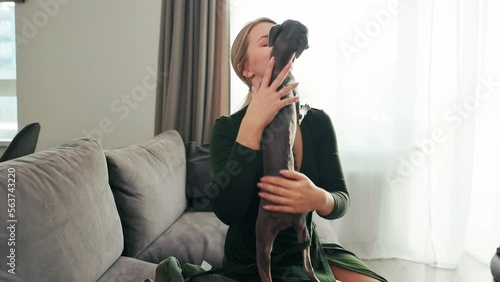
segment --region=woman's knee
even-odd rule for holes
[[[338,282],[380,282],[380,281],[369,276],[356,272],[346,269],[334,266],[332,266],[332,271],[334,275]]]

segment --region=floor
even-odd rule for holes
[[[378,273],[386,278],[390,282],[398,282],[402,281],[407,282],[487,282],[494,282],[488,265],[484,265],[468,255],[464,255],[457,268],[453,270],[438,268],[426,265],[400,260],[393,259],[383,260],[371,260],[365,261],[368,265]]]

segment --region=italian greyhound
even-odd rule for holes
[[[298,170],[297,164],[293,154],[293,146],[297,128],[300,119],[299,102],[282,107],[273,120],[264,130],[263,140],[268,138],[269,142],[263,142],[263,162],[264,176],[281,176],[279,171],[283,169],[292,170]],[[292,226],[297,233],[298,244],[311,240],[306,223],[306,214],[298,214],[274,212],[263,209],[263,205],[273,204],[261,197],[256,226],[256,256],[259,275],[262,282],[271,282],[271,253],[273,246],[273,242],[279,232]],[[269,33],[268,46],[273,47],[270,55],[275,57],[275,64],[272,75],[271,82],[276,78],[283,68],[289,61],[299,57],[308,46],[308,28],[301,23],[293,20],[287,20],[281,24],[273,26]],[[303,260],[303,266],[311,281],[320,282],[314,273],[310,257],[310,243],[302,250]],[[290,72],[278,89],[282,88],[294,81],[293,77]],[[297,96],[299,92],[295,89],[284,98]]]

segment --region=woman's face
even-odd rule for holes
[[[252,85],[257,87],[260,82],[261,81],[269,61],[272,48],[268,46],[268,35],[270,30],[275,24],[266,22],[262,22],[253,27],[247,36],[248,47],[247,50],[247,61],[243,69],[243,75],[250,79],[252,83]]]

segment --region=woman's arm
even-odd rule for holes
[[[333,208],[329,214],[325,214],[325,208],[321,211],[317,211],[319,215],[327,219],[336,219],[342,217],[346,212],[349,205],[349,194],[346,185],[341,165],[338,151],[336,135],[330,117],[321,109],[318,113],[317,122],[320,126],[320,132],[316,132],[315,134],[319,134],[320,141],[318,159],[319,181],[317,185],[327,191],[333,198],[334,203]]]
[[[258,164],[262,162],[262,152],[239,143],[235,140],[235,136],[240,135],[234,131],[242,132],[245,128],[244,123],[240,126],[235,121],[228,117],[222,117],[217,119],[212,130],[210,145],[211,168],[210,199],[214,211],[218,218],[226,224],[230,225],[241,219],[247,211],[249,205],[256,186],[258,169]],[[259,144],[260,139],[253,141]]]

